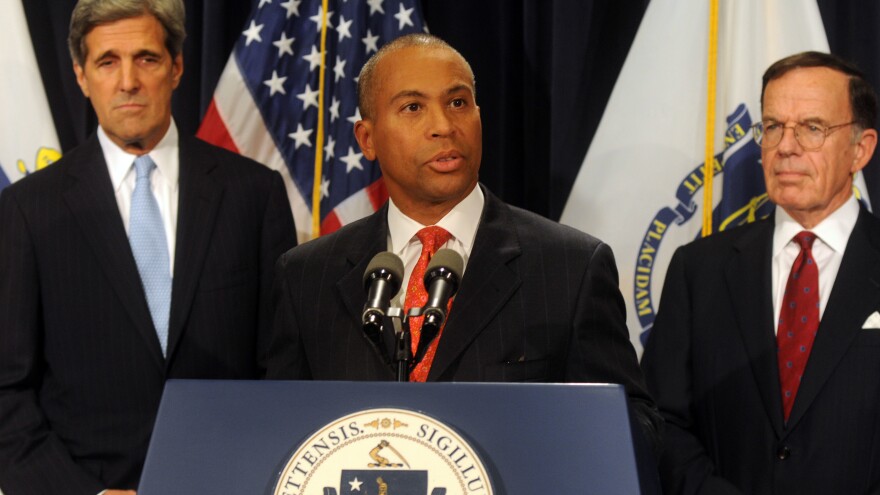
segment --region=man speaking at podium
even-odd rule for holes
[[[276,320],[267,376],[272,379],[361,380],[393,380],[396,375],[362,332],[361,318],[365,302],[364,273],[374,255],[387,250],[403,259],[402,291],[391,304],[408,310],[419,305],[418,294],[425,291],[422,279],[426,261],[442,246],[456,251],[465,262],[465,270],[445,324],[431,343],[420,343],[428,350],[409,375],[411,381],[545,382],[606,382],[624,384],[639,421],[654,440],[660,420],[645,388],[625,323],[624,303],[618,289],[617,271],[610,248],[591,236],[505,204],[477,182],[482,150],[480,110],[476,103],[473,71],[463,57],[445,42],[431,35],[413,34],[389,42],[364,65],[359,78],[359,108],[363,119],[355,124],[355,134],[364,156],[379,162],[390,198],[386,206],[367,218],[287,252],[280,261],[276,276]],[[412,318],[413,348],[419,348],[419,334]]]

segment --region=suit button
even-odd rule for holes
[[[786,446],[783,446],[778,448],[777,453],[777,458],[780,460],[785,460],[790,457],[791,452],[790,448]]]

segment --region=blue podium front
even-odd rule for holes
[[[138,491],[139,495],[210,494],[289,495],[350,495],[645,494],[660,493],[652,458],[633,428],[623,388],[616,385],[532,384],[228,381],[170,380],[166,386]]]

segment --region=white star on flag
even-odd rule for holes
[[[312,147],[311,142],[309,138],[313,131],[313,129],[304,129],[301,123],[297,123],[297,131],[289,134],[289,137],[295,140],[295,145],[297,150],[301,145],[305,145],[308,147]]]
[[[287,11],[286,17],[289,19],[292,15],[299,17],[299,7],[302,0],[289,0],[281,4],[281,7],[285,8]]]
[[[344,16],[340,15],[340,19],[338,24],[336,28],[339,35],[338,39],[341,43],[346,37],[351,38],[350,27],[353,21],[351,20],[345,20]]]
[[[335,75],[335,82],[338,82],[340,78],[345,78],[344,69],[346,61],[337,56],[336,59],[336,63],[334,67],[333,71]]]
[[[295,40],[295,38],[287,38],[286,33],[282,31],[281,36],[277,41],[273,42],[273,45],[279,49],[278,57],[281,58],[285,54],[294,55],[292,44]]]
[[[330,193],[329,191],[330,183],[329,179],[325,177],[322,178],[321,189],[321,194],[323,198],[329,197]]]
[[[310,106],[315,106],[317,109],[318,103],[317,99],[319,95],[319,90],[312,90],[310,85],[306,85],[304,91],[296,96],[299,100],[303,101],[303,108],[304,112]]]
[[[402,2],[399,6],[399,12],[393,16],[399,21],[399,29],[403,30],[402,29],[406,26],[414,26],[411,18],[414,8],[406,9],[404,8]]]
[[[309,19],[315,22],[319,31],[321,30],[323,19],[323,6],[320,6],[318,12],[318,13]],[[327,19],[327,27],[332,30],[333,26],[331,20],[331,18],[335,12],[329,10],[326,17]]]
[[[385,13],[382,6],[383,0],[366,0],[370,8],[370,15],[371,15],[377,12],[383,14]]]
[[[286,81],[287,77],[279,77],[276,71],[273,70],[271,79],[263,82],[264,84],[270,88],[270,96],[272,96],[276,93],[286,94],[282,84]]]
[[[335,120],[339,118],[339,113],[340,101],[334,95],[331,105],[329,109],[330,113],[330,118],[332,124]]]
[[[341,161],[347,165],[346,172],[349,173],[356,168],[360,170],[364,170],[360,160],[364,155],[361,153],[355,153],[353,147],[350,146],[348,149],[348,154],[345,156],[340,158],[340,162]]]
[[[349,123],[355,124],[360,120],[362,120],[358,107],[357,109],[356,107],[354,115],[346,119]]]
[[[311,50],[310,54],[302,57],[304,59],[309,62],[310,66],[310,71],[314,71],[318,67],[321,65],[321,54],[315,45],[311,46]]]
[[[328,136],[327,143],[324,148],[325,156],[325,161],[329,161],[333,159],[335,154],[334,149],[335,142],[332,136]]]
[[[372,35],[371,31],[368,28],[366,35],[366,37],[362,38],[362,42],[364,43],[367,54],[378,51],[377,43],[379,38],[377,35]]]
[[[249,28],[242,33],[246,38],[246,46],[250,46],[251,42],[255,40],[262,43],[262,39],[259,32],[263,29],[264,24],[256,25],[255,20],[251,20]]]

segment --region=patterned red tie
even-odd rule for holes
[[[784,417],[787,423],[819,325],[819,301],[818,268],[812,255],[811,248],[816,236],[810,232],[801,232],[793,239],[800,245],[801,250],[792,267],[787,283],[780,313],[777,335],[778,362]]]
[[[450,233],[440,227],[431,226],[421,229],[416,235],[422,244],[422,250],[419,258],[410,277],[406,293],[404,310],[406,314],[412,307],[422,307],[427,303],[428,295],[424,283],[425,272],[431,258],[451,237]],[[445,324],[444,322],[421,362],[417,364],[410,374],[410,381],[417,382],[425,382]],[[421,333],[422,324],[424,317],[420,316],[408,319],[411,334],[412,352],[416,354]],[[447,307],[447,315],[452,303],[451,298]]]

